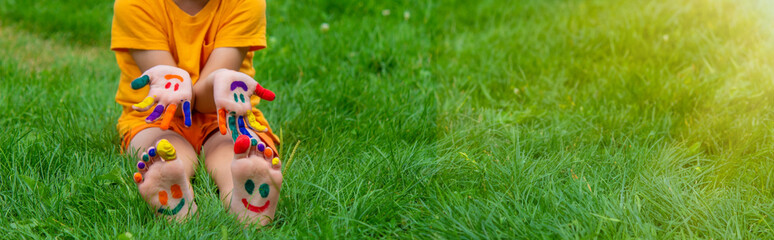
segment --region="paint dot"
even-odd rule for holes
[[[165,89],[169,89],[171,85],[171,82],[167,82],[165,86]]]
[[[255,138],[251,139],[251,146],[256,146],[258,143],[257,139],[253,139]]]
[[[178,184],[175,184],[171,186],[172,197],[175,198],[182,198],[183,194],[181,188]]]
[[[243,94],[239,94],[241,101],[242,102],[244,103],[245,101],[244,95]]]
[[[271,158],[273,156],[273,152],[271,148],[266,148],[266,150],[264,152],[265,157],[267,158]]]
[[[257,145],[257,149],[261,152],[263,152],[265,149],[266,148],[264,143],[260,142],[262,143],[258,143]]]
[[[245,184],[245,190],[246,190],[248,194],[252,195],[253,192],[255,187],[254,182],[250,179],[248,179]]]
[[[278,165],[280,161],[278,157],[277,159],[276,157],[272,159],[272,165]]]
[[[264,198],[268,197],[270,189],[269,188],[268,184],[264,183],[259,187],[259,191],[260,195]]]
[[[239,102],[238,98],[236,93],[233,93],[234,99],[235,102]]]
[[[148,153],[150,157],[155,157],[156,155],[156,151],[155,147],[151,147],[150,149],[149,147]]]
[[[135,172],[137,173],[134,173],[133,177],[135,182],[138,183],[139,183],[143,180],[142,176],[139,172]]]
[[[140,169],[144,169],[146,166],[145,162],[141,161],[140,160],[137,164],[137,168]]]
[[[168,200],[168,196],[167,192],[162,190],[162,191],[159,192],[158,196],[159,202],[163,205],[167,205]]]
[[[179,85],[180,84],[176,83],[174,89],[174,91],[177,91],[179,89]]]
[[[149,159],[149,155],[147,153],[143,153],[142,158],[143,161],[148,161]]]

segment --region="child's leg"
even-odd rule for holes
[[[280,163],[275,154],[276,149],[271,149],[259,140],[254,132],[250,132],[255,140],[249,139],[244,135],[236,141],[237,149],[231,137],[215,133],[204,143],[203,148],[205,156],[205,164],[219,188],[221,198],[224,204],[244,222],[258,222],[262,225],[268,224],[274,217],[283,177],[280,171]]]
[[[130,143],[130,150],[137,151],[138,165],[138,172],[135,176],[139,191],[142,196],[152,207],[155,213],[170,218],[182,219],[189,214],[193,214],[196,210],[196,205],[193,201],[193,191],[189,179],[193,176],[197,161],[195,150],[187,140],[177,133],[170,131],[164,131],[158,128],[149,128],[141,131],[134,136]]]

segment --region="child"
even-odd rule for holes
[[[242,221],[268,224],[274,216],[282,180],[281,167],[275,143],[279,143],[261,112],[254,108],[261,98],[270,101],[275,97],[272,92],[264,89],[254,80],[253,51],[266,48],[265,31],[265,0],[115,0],[112,30],[111,49],[115,51],[121,74],[116,100],[124,109],[116,127],[123,137],[122,147],[130,152],[136,152],[138,172],[133,176],[141,195],[157,214],[180,220],[197,211],[190,180],[197,166],[197,153],[203,153],[206,167],[219,189],[220,197],[226,207]]]

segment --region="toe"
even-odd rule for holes
[[[156,145],[156,149],[157,153],[161,158],[162,159],[166,161],[171,161],[176,159],[176,151],[174,147],[169,141],[165,139],[160,139]]]

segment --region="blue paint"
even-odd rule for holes
[[[184,123],[186,127],[190,127],[192,125],[191,114],[191,105],[190,101],[185,101],[182,106],[184,115]]]
[[[150,157],[155,157],[157,154],[155,147],[151,147],[150,149],[149,147],[148,153]]]
[[[244,117],[243,116],[239,116],[237,121],[240,133],[249,137],[252,138],[252,137],[245,127]]]

